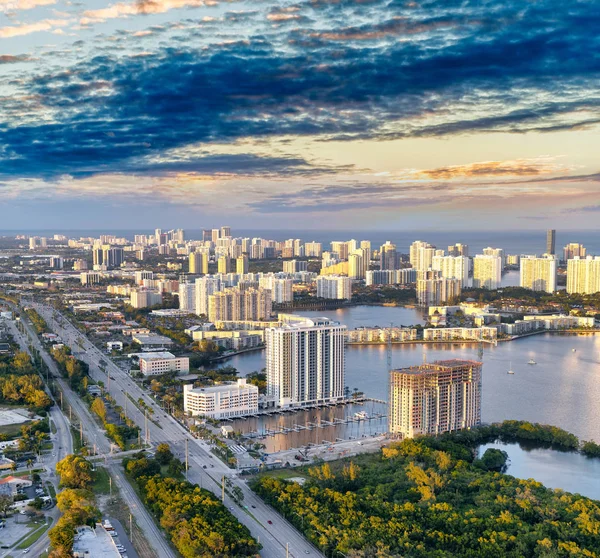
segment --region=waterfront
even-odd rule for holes
[[[366,400],[364,403],[355,403],[315,409],[309,409],[292,412],[237,419],[231,422],[235,431],[249,434],[252,439],[265,445],[267,454],[314,444],[322,444],[344,440],[350,440],[379,435],[387,432],[386,404]],[[363,414],[360,418],[356,413]]]
[[[496,346],[484,345],[482,419],[487,422],[515,419],[552,424],[572,432],[582,439],[593,439],[600,442],[600,336],[540,334]],[[387,400],[387,387],[388,383],[386,346],[349,346],[347,350],[347,384],[350,389],[357,388],[370,397]],[[321,312],[302,312],[308,316],[326,315],[351,327],[358,325],[385,325],[386,321],[406,325],[417,322],[419,309],[361,306]],[[478,348],[476,344],[459,343],[452,345],[433,344],[425,345],[392,345],[392,366],[397,368],[439,359],[457,358],[478,359]],[[235,355],[225,363],[238,369],[242,375],[264,368],[264,351]],[[511,375],[506,374],[511,365],[516,373]],[[535,359],[536,365],[526,364],[531,359]]]
[[[479,448],[479,455],[483,454],[487,448],[494,448],[504,450],[508,455],[510,460],[506,473],[519,478],[527,479],[532,478],[550,488],[558,488],[569,492],[578,493],[600,501],[600,459],[592,459],[575,452],[566,452],[544,448],[527,448],[518,444],[496,442],[483,445]]]

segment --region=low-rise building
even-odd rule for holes
[[[72,554],[74,558],[91,558],[95,557],[110,558],[120,558],[120,554],[113,539],[103,526],[99,522],[94,529],[88,526],[77,527],[73,543]]]
[[[173,345],[173,341],[169,338],[164,336],[147,334],[137,334],[132,336],[132,341],[138,343],[141,347],[143,351],[150,350],[156,350],[163,349],[169,347]]]
[[[347,343],[386,343],[390,338],[390,333],[392,342],[417,340],[417,330],[413,328],[403,328],[395,327],[393,328],[363,328],[351,330],[346,332],[346,339]]]
[[[150,355],[146,355],[139,359],[140,367],[140,371],[146,376],[162,375],[170,372],[185,373],[189,372],[189,357],[175,357],[171,352],[157,352]]]
[[[423,330],[423,341],[451,341],[455,340],[488,341],[495,341],[497,338],[497,329],[492,327],[479,327],[475,328],[458,327],[454,328],[428,328]]]
[[[238,379],[237,383],[225,384],[216,386],[195,388],[190,384],[184,386],[184,411],[194,416],[203,416],[216,419],[230,418],[253,414],[258,411],[258,387],[247,383],[245,379]]]

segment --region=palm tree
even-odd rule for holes
[[[34,461],[30,458],[29,458],[26,463],[27,468],[31,471],[33,467],[34,463]]]

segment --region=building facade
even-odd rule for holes
[[[600,257],[594,257],[590,256],[583,258],[576,256],[567,260],[567,285],[566,287],[567,293],[592,294],[600,292]]]
[[[184,385],[184,412],[194,416],[202,416],[215,419],[233,418],[257,413],[258,407],[259,392],[258,387],[247,383],[245,379],[238,379],[237,383],[206,387],[194,388],[191,384]]]
[[[558,263],[557,258],[553,255],[547,254],[543,257],[527,256],[522,256],[520,260],[520,286],[529,289],[536,291],[542,291],[550,293],[555,292],[557,287],[557,269]]]
[[[389,418],[389,432],[403,439],[423,435],[437,435],[442,433],[471,428],[481,424],[481,411],[482,363],[474,361],[460,360],[447,360],[390,371]]]
[[[346,327],[326,318],[310,319],[289,315],[282,326],[265,329],[267,385],[267,395],[275,399],[280,407],[304,406],[319,403],[337,402],[343,399],[345,383],[345,341]]]
[[[502,275],[503,263],[501,254],[485,254],[483,255],[476,255],[473,260],[473,288],[479,288],[493,290],[500,288]]]

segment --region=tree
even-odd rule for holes
[[[69,488],[86,488],[94,481],[94,473],[92,469],[92,464],[84,458],[70,454],[56,464],[56,473],[61,477],[60,485]]]
[[[155,454],[155,459],[162,465],[167,465],[173,458],[173,454],[170,447],[167,443],[162,443],[158,445]]]
[[[0,494],[0,513],[2,513],[6,518],[7,513],[11,508],[13,504],[13,499],[10,495],[4,494]]]
[[[91,405],[91,410],[101,419],[103,423],[106,422],[106,416],[107,412],[105,403],[101,397],[96,397]]]

